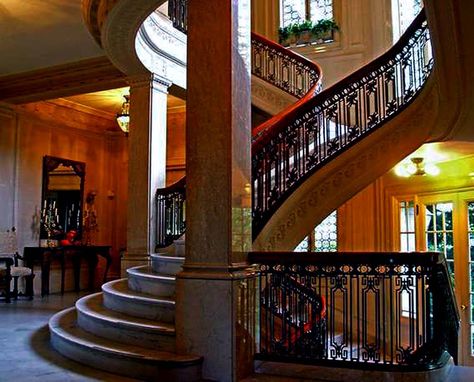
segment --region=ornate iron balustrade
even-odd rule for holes
[[[187,0],[168,0],[168,14],[173,23],[173,27],[181,31],[181,32],[186,33],[187,29]]]
[[[253,224],[253,233],[255,237],[278,208],[299,185],[319,168],[345,150],[378,128],[402,110],[412,101],[422,88],[432,70],[434,61],[431,50],[430,37],[424,10],[415,20],[399,41],[386,53],[335,85],[293,109],[271,127],[260,131],[252,146]]]
[[[252,33],[251,40],[251,74],[288,93],[299,99],[303,98],[311,98],[320,91],[322,78],[321,71],[318,65],[282,46],[255,33]]]
[[[319,66],[311,61],[302,56],[283,47],[282,46],[255,33],[251,34],[251,73],[259,78],[300,99],[304,97],[311,98],[321,89],[321,70]],[[168,0],[168,13],[174,27],[187,34],[187,0]]]
[[[156,190],[156,216],[157,221],[156,234],[156,248],[162,248],[170,245],[177,239],[183,235],[185,231],[185,206],[186,184],[185,177],[179,180],[179,181],[168,187]]]
[[[253,132],[254,137],[280,120],[290,110],[312,98],[321,90],[321,70],[318,65],[303,57],[259,35],[252,33],[252,67],[252,74],[300,99],[296,103],[261,125],[256,127]],[[177,209],[184,208],[185,188],[174,189],[173,194],[167,194],[167,188],[156,191],[160,198],[157,197],[157,211],[166,211],[157,213],[157,248],[170,245],[174,239],[185,233],[185,221],[179,221],[175,218],[185,214]],[[187,28],[187,0],[168,0],[169,7],[168,12],[174,27],[186,34]],[[164,194],[168,195],[166,201],[166,209],[164,206]],[[185,177],[178,182],[183,185],[185,184]],[[162,219],[174,219],[170,222]]]
[[[437,253],[324,253],[299,254],[293,253],[249,253],[249,262],[258,264],[260,288],[260,342],[257,358],[268,360],[297,360],[322,365],[356,367],[363,364],[364,369],[399,370],[427,370],[443,366],[449,359],[448,351],[455,359],[459,326],[459,318],[444,256]]]
[[[255,238],[273,214],[295,189],[322,166],[378,128],[405,108],[421,90],[432,70],[434,62],[431,50],[430,37],[424,11],[422,11],[398,42],[383,55],[325,91],[314,95],[319,85],[319,80],[303,98],[289,108],[253,130],[252,159],[252,182],[253,234]],[[261,58],[269,57],[275,62],[273,50],[277,44],[270,46],[255,59],[261,48],[255,43],[253,69],[257,73],[261,73],[262,77],[272,79],[274,71],[268,72],[260,68],[266,68],[266,64],[255,63]],[[283,80],[281,88],[291,89],[290,85]],[[179,25],[186,23],[182,20],[174,21]],[[276,77],[275,86],[282,77]],[[296,95],[300,90],[292,90]],[[281,51],[289,51],[281,47]],[[295,70],[307,64],[303,64]]]

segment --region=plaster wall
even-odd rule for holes
[[[333,0],[334,8],[334,18],[340,28],[340,32],[336,33],[334,42],[326,44],[305,46],[293,48],[294,51],[318,63],[323,68],[323,84],[325,88],[333,84],[370,61],[387,50],[392,44],[391,15],[391,0]],[[252,3],[252,30],[278,42],[278,31],[280,14],[279,7],[280,0],[260,0]]]

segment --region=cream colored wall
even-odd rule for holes
[[[167,124],[168,128],[167,133],[167,166],[166,181],[167,185],[171,185],[180,179],[185,175],[185,145],[186,113],[185,106],[172,109],[168,109]]]
[[[391,0],[334,0],[334,17],[340,28],[340,33],[337,33],[333,43],[294,48],[294,51],[303,55],[321,65],[324,77],[323,81],[325,88],[338,81],[384,52],[392,45],[391,18]],[[279,10],[279,0],[257,0],[252,3],[252,30],[278,42]]]
[[[118,256],[120,248],[126,247],[126,223],[127,177],[127,141],[123,136],[112,133],[104,133],[104,129],[115,128],[113,121],[48,102],[43,102],[21,106],[10,107],[4,104],[0,109],[0,194],[2,198],[0,205],[0,229],[4,230],[16,225],[18,232],[19,247],[38,245],[39,223],[39,210],[41,202],[43,156],[48,155],[86,162],[85,194],[93,189],[97,192],[96,205],[99,228],[94,240],[94,244],[112,245],[112,253],[114,260],[111,275],[119,272]]]

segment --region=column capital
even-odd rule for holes
[[[164,78],[153,73],[146,73],[148,74],[143,74],[131,76],[127,77],[127,81],[130,87],[134,88],[147,87],[151,87],[155,90],[162,91],[160,92],[168,93],[168,89],[172,84],[172,82]]]

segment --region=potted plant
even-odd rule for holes
[[[322,43],[323,41],[333,40],[333,36],[334,32],[339,30],[338,26],[333,19],[320,19],[317,23],[313,25],[311,31],[316,42]]]
[[[313,25],[311,21],[304,21],[303,23],[297,24],[296,25],[299,33],[297,37],[297,44],[307,44],[311,42]]]
[[[282,27],[280,27],[278,31],[279,37],[279,43],[283,45],[284,46],[288,46],[292,43],[291,42],[292,37],[295,41],[293,43],[296,41],[293,37],[291,33],[290,27],[291,25],[290,26]]]

